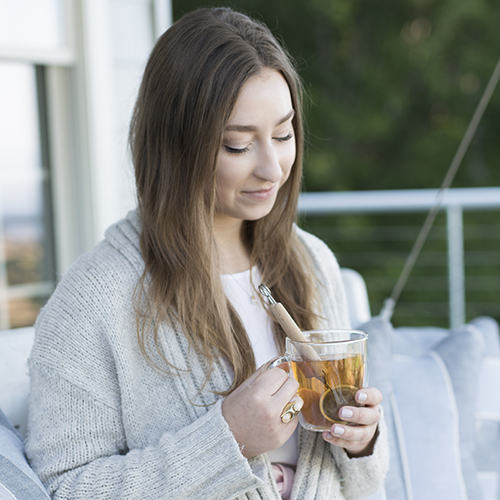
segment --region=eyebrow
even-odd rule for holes
[[[226,131],[247,132],[253,132],[258,131],[258,127],[251,125],[238,125],[228,125],[225,129]],[[287,121],[294,116],[296,110],[291,109],[289,113],[275,124],[276,127]]]

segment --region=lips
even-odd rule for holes
[[[278,187],[278,184],[276,184],[271,187],[267,189],[256,190],[248,191],[243,191],[244,195],[258,201],[266,201],[272,197],[276,192]]]

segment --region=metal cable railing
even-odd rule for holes
[[[462,188],[448,189],[439,209],[445,214],[443,231],[432,232],[428,243],[437,238],[446,242],[441,253],[425,250],[418,265],[436,268],[442,267],[447,276],[442,280],[431,270],[428,277],[414,277],[412,281],[413,293],[419,293],[424,298],[431,291],[448,288],[448,314],[452,328],[462,324],[466,315],[466,267],[470,270],[479,269],[481,265],[496,266],[500,252],[500,233],[497,226],[490,223],[482,226],[466,225],[465,229],[469,231],[479,247],[468,252],[464,250],[464,218],[474,212],[500,212],[500,188]],[[309,219],[319,216],[335,215],[338,221],[344,216],[368,216],[406,214],[406,220],[416,213],[424,213],[431,209],[436,199],[437,190],[395,190],[391,191],[336,192],[302,193],[299,202],[299,213]],[[338,227],[325,229],[318,237],[334,240],[334,250],[346,257],[343,263],[350,262],[356,270],[356,262],[366,268],[370,274],[377,265],[381,268],[396,255],[398,267],[408,253],[404,249],[414,238],[415,225],[401,226],[401,220],[398,226],[378,226],[374,232],[375,238],[370,240],[371,232],[369,226],[340,233]],[[467,283],[479,293],[491,294],[495,292],[499,280],[494,276],[467,275]],[[369,277],[369,290],[377,281],[380,289],[389,290],[394,278],[379,271],[376,277]],[[342,246],[342,238],[355,240],[355,251],[339,250]],[[500,310],[496,314],[493,301],[482,314],[500,315]],[[429,308],[424,304],[413,304],[415,310]],[[391,247],[392,257],[383,248]],[[480,248],[489,241],[488,250]],[[478,304],[474,307],[481,312],[482,305]],[[376,256],[372,248],[377,243]],[[432,305],[433,311],[438,306]]]
[[[491,98],[500,78],[500,58],[487,85],[453,159],[448,169],[442,184],[436,194],[427,216],[403,267],[390,296],[385,301],[379,315],[389,321],[394,313],[394,309],[413,269],[445,198],[447,191],[451,185]],[[450,268],[454,270],[463,268],[463,246],[458,243],[463,242],[462,229],[463,224],[462,217],[462,208],[457,204],[448,208],[448,239],[452,241],[449,247],[449,261],[455,261]],[[456,290],[456,296],[450,300],[451,316],[452,327],[456,323],[464,322],[465,318],[464,280],[463,274],[453,271],[450,275],[450,290]]]

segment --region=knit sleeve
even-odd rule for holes
[[[193,379],[193,373],[182,369],[177,376],[169,377],[157,372],[147,364],[137,345],[132,295],[137,277],[124,258],[106,245],[101,245],[94,253],[79,260],[63,279],[37,320],[35,342],[29,361],[31,383],[28,434],[26,452],[31,465],[54,499],[66,500],[169,499],[278,499],[277,493],[263,472],[243,456],[221,410],[221,402],[214,397],[208,406],[195,406],[178,389]],[[195,395],[200,382],[188,396]]]
[[[247,460],[241,454],[230,430],[222,415],[220,403],[216,404],[204,416],[175,433],[164,433],[158,442],[142,448],[128,449],[124,437],[125,433],[119,411],[61,377],[52,369],[38,363],[31,363],[31,414],[29,434],[26,446],[31,465],[54,499],[76,500],[153,499],[236,498],[260,487],[264,490],[269,489],[252,471]],[[271,493],[267,498],[275,498]]]
[[[386,424],[382,413],[378,428],[378,433],[373,452],[370,456],[357,458],[349,458],[344,449],[331,445],[331,452],[339,469],[342,480],[342,492],[346,500],[356,500],[364,498],[379,491],[382,486],[389,467],[389,450]]]

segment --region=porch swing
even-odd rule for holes
[[[383,408],[389,432],[391,462],[384,490],[370,497],[371,500],[500,500],[500,347],[499,324],[491,317],[479,317],[464,325],[450,329],[429,327],[425,328],[393,327],[390,322],[399,299],[441,206],[446,193],[453,180],[500,78],[500,64],[499,60],[437,194],[435,202],[428,214],[391,294],[385,301],[379,314],[370,319],[368,296],[363,278],[357,272],[347,269],[342,270],[353,326],[369,333],[369,358],[370,384],[380,389],[384,395]]]

